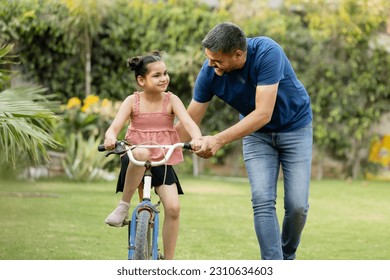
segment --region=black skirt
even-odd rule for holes
[[[179,195],[184,194],[182,189],[178,178],[176,173],[171,165],[164,165],[151,168],[152,178],[152,186],[155,187],[161,186],[162,184],[169,185],[176,183],[177,189]],[[126,175],[127,170],[129,163],[129,159],[126,153],[121,158],[121,167],[119,176],[117,184],[116,193],[123,192]],[[166,169],[166,175],[164,174]],[[165,182],[163,181],[165,176]]]

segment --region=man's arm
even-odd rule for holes
[[[254,111],[249,114],[236,124],[213,136],[207,136],[203,137],[203,143],[202,148],[195,152],[195,153],[201,157],[208,158],[214,155],[222,146],[239,139],[259,129],[268,123],[271,119],[276,100],[278,84],[272,84],[274,85],[257,86],[256,93],[256,107]]]
[[[191,117],[198,126],[200,126],[202,120],[205,114],[209,104],[209,102],[204,103],[200,103],[194,100],[192,100],[189,106],[188,105],[187,111]],[[179,134],[180,138],[182,142],[186,142],[191,140],[191,138],[184,128],[183,124],[179,121],[175,126]]]

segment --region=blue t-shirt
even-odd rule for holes
[[[194,90],[194,100],[198,102],[203,103],[210,101],[214,95],[220,98],[240,113],[240,119],[252,112],[255,108],[255,103],[256,87],[259,85],[271,85],[279,82],[276,102],[271,120],[268,124],[261,128],[258,132],[286,132],[295,130],[303,127],[310,123],[312,119],[312,112],[310,102],[310,98],[304,86],[298,79],[289,61],[281,47],[274,41],[267,37],[258,37],[254,38],[247,38],[247,59],[243,68],[232,71],[221,76],[216,75],[213,67],[208,66],[208,60],[206,60],[201,69],[196,80]]]

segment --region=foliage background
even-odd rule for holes
[[[312,1],[285,0],[279,8],[270,7],[268,1],[232,0],[220,1],[218,6],[211,6],[202,1],[176,0],[163,1],[119,0],[112,1],[96,0],[26,0],[20,1],[0,0],[0,44],[15,44],[14,52],[20,59],[20,65],[5,66],[20,72],[20,76],[0,85],[1,90],[22,82],[40,85],[47,89],[46,95],[56,95],[56,100],[66,105],[70,99],[76,97],[82,100],[90,95],[98,96],[102,100],[106,98],[113,102],[119,102],[136,89],[134,79],[126,68],[126,59],[154,49],[164,50],[171,77],[170,90],[180,96],[186,105],[191,100],[193,83],[204,58],[200,42],[208,31],[217,23],[223,21],[231,21],[241,25],[249,37],[263,35],[272,37],[284,48],[299,77],[307,88],[312,100],[316,154],[314,162],[319,170],[318,177],[322,177],[322,163],[327,155],[341,161],[343,170],[338,172],[339,176],[356,178],[364,176],[368,163],[368,154],[371,141],[378,137],[371,129],[390,108],[390,54],[377,41],[378,34],[385,33],[390,2],[383,0],[344,0],[336,1],[316,0]],[[203,134],[212,134],[237,121],[237,113],[217,100],[213,100],[202,127]],[[57,114],[64,119],[64,124],[54,124],[58,131],[57,140],[64,144],[65,153],[72,144],[66,142],[63,136],[78,133],[68,119],[70,112],[65,110]],[[238,141],[223,148],[210,162],[216,164],[226,164],[230,156],[233,160],[240,156],[240,143]],[[105,130],[108,123],[100,122],[92,114],[84,117],[93,121],[81,126],[85,142],[90,136],[101,137],[101,132],[89,131],[91,125],[99,126],[99,130]],[[185,166],[182,170],[191,170]]]

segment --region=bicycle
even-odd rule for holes
[[[164,165],[169,159],[175,149],[180,147],[186,149],[191,149],[190,143],[178,143],[171,145],[130,145],[125,142],[127,141],[117,141],[114,149],[109,151],[106,156],[113,154],[122,155],[127,152],[130,162],[138,166],[144,166],[145,168],[143,186],[138,187],[140,202],[135,208],[132,213],[130,221],[125,221],[122,226],[128,226],[128,260],[158,260],[162,258],[162,256],[159,252],[158,244],[159,224],[159,208],[160,200],[156,205],[151,202],[152,175],[151,171],[151,167]],[[157,162],[145,161],[140,161],[134,158],[132,151],[135,148],[160,148],[168,149],[163,159]],[[98,146],[98,151],[102,152],[106,150],[103,144]]]

